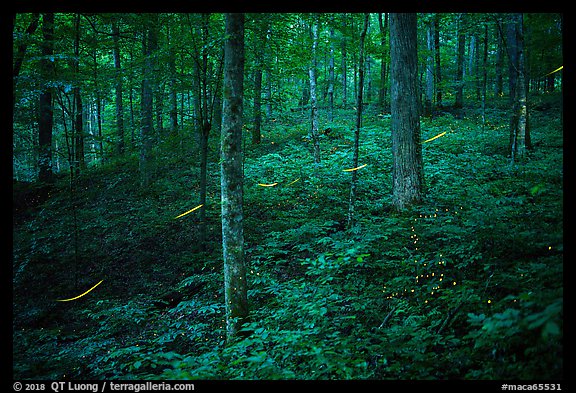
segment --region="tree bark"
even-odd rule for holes
[[[515,33],[516,55],[517,62],[514,66],[517,76],[516,80],[514,105],[511,123],[511,140],[510,144],[511,158],[513,164],[517,159],[525,157],[527,150],[531,148],[530,134],[529,129],[529,119],[527,107],[527,83],[525,61],[524,43],[523,22],[523,16],[520,12],[514,15],[514,20],[513,24]]]
[[[116,135],[116,154],[120,156],[124,154],[125,150],[124,133],[124,120],[123,97],[123,80],[121,64],[120,49],[119,41],[120,35],[117,18],[112,18],[113,49],[113,53],[115,74],[115,95],[116,117],[117,134]]]
[[[381,12],[378,15],[381,39],[380,43],[381,47],[381,59],[380,80],[380,84],[378,98],[378,106],[383,110],[385,106],[386,96],[386,77],[387,63],[386,40],[386,35],[388,31],[388,13],[384,14],[384,21]]]
[[[393,190],[392,203],[395,210],[401,211],[414,204],[418,203],[422,200],[424,192],[423,168],[418,101],[417,24],[416,14],[390,14],[391,83],[391,116],[393,167],[392,173],[393,179]]]
[[[334,33],[334,28],[332,25],[330,28],[330,54],[329,63],[328,98],[328,103],[329,107],[328,116],[328,121],[331,122],[334,120],[334,38],[335,40]]]
[[[38,141],[39,145],[38,165],[39,171],[39,181],[44,182],[52,182],[53,178],[52,161],[52,139],[53,117],[52,90],[49,83],[54,76],[54,60],[53,56],[54,50],[54,14],[50,13],[46,13],[42,15],[42,37],[41,50],[42,58],[40,62],[40,71],[44,85],[40,93],[39,104]]]
[[[312,48],[312,58],[309,70],[310,84],[311,117],[311,132],[313,143],[314,152],[313,154],[315,163],[319,164],[321,160],[320,153],[319,136],[317,95],[316,86],[316,50],[318,42],[318,16],[314,14],[314,20],[312,23],[312,37],[313,41]]]
[[[262,116],[261,107],[262,85],[262,71],[261,64],[257,64],[254,77],[254,120],[253,118],[254,123],[252,131],[252,144],[259,144],[261,141],[261,130]]]
[[[456,86],[455,100],[454,107],[457,108],[462,108],[463,106],[464,75],[464,65],[465,43],[466,39],[463,26],[464,17],[463,13],[458,16],[458,27],[457,54],[457,63]]]
[[[155,29],[154,20],[151,25],[147,27],[144,33],[143,44],[144,65],[143,72],[141,103],[141,124],[140,133],[141,141],[139,163],[139,167],[141,179],[141,186],[146,187],[150,184],[151,176],[151,156],[152,144],[154,135],[153,120],[153,67],[152,50],[155,46],[156,35],[153,30]]]
[[[81,79],[79,63],[80,49],[80,14],[76,14],[74,25],[75,32],[74,49],[75,60],[74,61],[74,71],[77,80],[77,84],[74,88],[75,119],[74,120],[75,152],[75,166],[77,173],[86,168],[85,155],[84,140],[83,117],[83,106],[81,94],[81,90],[79,84]]]
[[[487,85],[488,49],[488,45],[489,33],[488,26],[486,23],[484,26],[484,38],[483,42],[484,42],[482,62],[482,78],[481,95],[482,117],[482,123],[484,128],[486,121],[486,107]]]
[[[343,35],[341,44],[342,66],[342,87],[343,91],[342,106],[344,110],[347,105],[347,63],[346,54],[347,56],[346,47],[346,30],[347,24],[346,22],[347,14],[344,14],[344,18]]]
[[[442,108],[442,75],[441,68],[440,45],[440,29],[439,25],[440,19],[440,14],[435,14],[433,24],[434,22],[434,30],[435,66],[434,70],[435,76],[436,100],[436,105],[438,108]]]
[[[365,61],[364,56],[364,44],[369,22],[369,15],[367,12],[365,16],[363,29],[360,35],[359,83],[357,101],[357,110],[353,156],[353,162],[352,167],[357,169],[359,162],[359,143],[363,104],[362,106],[364,85],[364,65]],[[356,189],[357,185],[357,170],[353,170],[352,173],[350,192],[348,218],[348,228],[351,228],[355,222],[355,203],[357,195]]]
[[[426,33],[427,41],[427,52],[428,50],[426,61],[426,90],[424,108],[424,116],[431,116],[432,112],[432,105],[434,90],[434,63],[433,59],[434,47],[434,36],[433,25],[430,21],[427,25]]]
[[[244,14],[225,14],[226,32],[224,74],[223,117],[221,139],[221,184],[222,236],[224,267],[224,282],[225,292],[227,341],[231,342],[248,316],[246,272],[244,261],[243,204],[242,143],[243,83],[244,61]]]

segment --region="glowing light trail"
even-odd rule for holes
[[[263,187],[273,187],[277,185],[279,183],[277,182],[270,184],[265,184],[259,183],[256,185]]]
[[[367,164],[363,164],[365,165],[362,165],[358,167],[354,168],[346,169],[342,170],[345,172],[350,172],[358,170],[367,166]]]
[[[442,132],[444,133],[441,133],[429,139],[422,142],[422,143],[426,143],[436,139],[446,134],[446,132]]]
[[[190,210],[175,217],[174,219],[177,219],[194,211],[198,209],[204,205],[202,204],[200,205],[199,205]]]
[[[555,70],[543,76],[547,76],[559,71],[563,69],[563,65],[561,66]]]
[[[67,299],[58,299],[55,301],[63,302],[72,301],[77,299],[89,293],[90,292],[103,282],[105,280],[102,280],[85,292],[75,297]]]

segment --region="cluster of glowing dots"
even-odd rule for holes
[[[441,287],[440,283],[444,281],[446,277],[445,277],[444,273],[428,272],[430,273],[423,273],[415,275],[415,284],[421,284],[426,279],[438,279],[438,285],[433,285],[430,289],[430,295],[434,295]],[[438,218],[440,214],[449,212],[449,208],[440,209],[436,207],[434,213],[424,214],[420,214],[417,218],[413,218],[415,223],[419,219],[431,219]],[[419,244],[420,240],[416,232],[416,229],[413,223],[410,228],[411,233],[410,236],[410,241],[413,246],[415,251],[419,251]],[[390,293],[385,299],[391,299],[400,295],[406,295],[411,293],[415,293],[415,289],[409,289],[405,288],[402,292],[398,292]],[[446,263],[442,253],[439,254],[440,260],[436,263],[440,266],[445,267]],[[463,207],[459,207],[459,209],[455,209],[453,214],[457,215],[459,210],[463,210]],[[428,262],[423,262],[421,267],[428,267]],[[457,281],[451,281],[452,286],[457,286]],[[414,264],[418,266],[418,259],[414,258]],[[382,292],[386,293],[386,285]],[[428,298],[423,303],[429,303]]]

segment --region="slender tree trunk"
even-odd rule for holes
[[[314,14],[314,20],[312,26],[313,43],[312,48],[312,61],[309,69],[310,83],[311,118],[311,132],[314,149],[314,163],[319,164],[321,160],[320,154],[318,116],[316,80],[316,50],[318,42],[318,16]]]
[[[222,237],[224,265],[224,279],[226,314],[227,339],[228,343],[235,337],[248,316],[246,271],[244,263],[243,204],[242,145],[243,80],[244,64],[244,14],[225,14],[226,28],[224,76],[223,121],[221,137],[221,181]]]
[[[457,54],[457,63],[456,86],[455,100],[454,107],[457,108],[462,108],[463,106],[464,75],[464,65],[465,43],[466,35],[465,37],[463,25],[464,19],[464,15],[460,14],[458,17],[458,27]]]
[[[270,121],[272,117],[272,77],[270,68],[270,64],[267,64],[266,73],[265,71],[266,81],[265,95],[266,99],[266,121]]]
[[[328,90],[328,103],[329,107],[328,112],[328,121],[331,122],[334,120],[334,41],[335,37],[334,32],[334,28],[332,25],[330,28],[330,50],[329,67]]]
[[[346,36],[347,16],[348,15],[344,14],[344,23],[343,30],[344,30],[341,44],[342,66],[342,87],[343,91],[342,106],[344,110],[347,105],[347,62],[346,55],[347,57],[346,44],[346,40],[347,42]]]
[[[262,71],[261,64],[257,64],[256,67],[254,78],[254,123],[252,131],[252,144],[259,144],[261,141],[261,128],[262,118],[261,107],[262,85]]]
[[[150,184],[151,176],[151,156],[152,144],[154,135],[153,122],[153,64],[152,53],[153,43],[155,35],[153,30],[156,26],[148,26],[144,34],[143,43],[144,66],[142,74],[143,76],[142,84],[140,134],[141,144],[140,148],[139,167],[141,179],[141,186],[146,187]]]
[[[112,18],[113,50],[115,76],[115,94],[117,135],[116,136],[116,154],[120,156],[124,154],[125,150],[124,133],[123,85],[123,80],[121,64],[119,38],[120,40],[120,34],[116,18]]]
[[[432,116],[432,105],[434,90],[434,62],[433,58],[434,48],[434,36],[433,25],[430,21],[427,25],[426,35],[427,39],[427,52],[428,50],[426,61],[426,89],[424,109],[424,116]]]
[[[484,29],[484,45],[482,65],[482,71],[483,69],[482,78],[481,96],[482,116],[482,123],[484,128],[486,122],[486,110],[487,88],[487,75],[488,61],[487,63],[488,57],[488,43],[489,35],[488,26],[489,25],[485,24]]]
[[[207,187],[207,170],[208,148],[208,143],[211,125],[208,121],[204,121],[200,133],[200,179],[199,183],[200,191],[200,199],[199,204],[202,205],[199,212],[199,218],[200,222],[199,229],[199,236],[198,243],[200,252],[206,249],[207,226],[206,217]]]
[[[516,28],[514,23],[506,23],[506,44],[508,55],[509,61],[508,65],[509,77],[509,96],[510,104],[514,105],[516,98],[516,92],[518,73],[517,65],[518,63],[518,52],[517,39]]]
[[[365,13],[364,26],[360,36],[359,84],[357,100],[357,110],[353,156],[353,162],[352,167],[357,169],[359,162],[359,143],[363,105],[362,104],[363,99],[364,75],[364,44],[369,22],[369,14]],[[349,200],[348,223],[348,228],[351,228],[355,222],[355,204],[357,196],[356,188],[357,186],[357,170],[353,170],[352,175]]]
[[[424,189],[424,182],[422,152],[418,103],[417,22],[416,13],[408,14],[390,14],[391,80],[392,143],[393,163],[393,190],[392,203],[396,211],[401,211],[413,204],[419,203],[423,199]]]
[[[503,70],[504,58],[503,51],[504,53],[503,46],[503,40],[501,34],[497,33],[497,46],[495,66],[495,81],[494,92],[497,97],[501,97],[503,94]]]
[[[524,34],[523,29],[523,15],[517,12],[514,16],[515,41],[517,52],[517,63],[515,67],[517,74],[517,84],[515,88],[516,97],[515,99],[512,118],[511,141],[510,151],[512,163],[516,162],[516,159],[525,157],[527,150],[531,148],[529,128],[529,120],[527,108],[527,83],[525,61]]]
[[[40,64],[40,68],[44,86],[40,92],[39,105],[38,140],[39,153],[38,156],[39,181],[44,182],[52,182],[53,178],[52,159],[52,139],[53,117],[52,91],[49,82],[54,76],[54,64],[53,60],[54,46],[54,14],[50,13],[46,13],[42,15],[42,37],[41,50],[42,58]]]
[[[439,109],[443,107],[442,100],[442,76],[441,67],[440,44],[440,29],[439,25],[440,19],[440,14],[435,14],[433,22],[434,24],[433,30],[434,30],[435,68],[434,67],[435,77],[436,99],[436,105]]]
[[[386,96],[386,81],[387,59],[386,37],[388,30],[388,14],[385,12],[383,21],[383,14],[379,12],[378,17],[380,30],[380,34],[381,56],[380,83],[378,99],[378,106],[383,110],[385,106]]]
[[[83,106],[80,86],[77,85],[73,90],[74,92],[75,114],[75,128],[74,126],[75,144],[76,147],[75,152],[76,170],[80,171],[86,168],[84,141],[83,116]],[[74,25],[75,32],[74,49],[75,60],[74,61],[74,70],[78,81],[81,80],[79,63],[80,49],[80,14],[76,14]]]
[[[176,55],[172,45],[174,44],[169,44],[169,56],[170,90],[170,131],[173,135],[177,134],[178,130],[178,113],[177,90],[177,82],[176,59]],[[169,38],[171,38],[170,43],[174,38],[173,32],[169,31]]]

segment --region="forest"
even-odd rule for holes
[[[122,13],[26,12],[12,14],[12,376],[14,380],[472,380],[563,381],[563,13]]]

